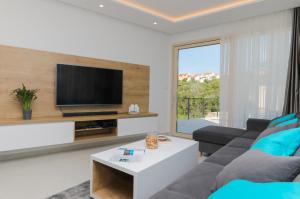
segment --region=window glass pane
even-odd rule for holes
[[[180,49],[178,53],[178,77],[177,100],[177,132],[187,133],[191,134],[196,129],[210,125],[218,125],[219,121],[219,106],[220,78],[219,74],[220,66],[220,44],[212,45],[184,49]]]

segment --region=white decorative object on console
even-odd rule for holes
[[[140,112],[140,108],[139,108],[138,104],[135,104],[135,108],[134,109],[136,113],[139,113]]]
[[[131,114],[136,114],[140,113],[140,106],[139,108],[138,104],[131,104],[128,109],[128,113]]]
[[[134,111],[134,104],[131,104],[128,109],[128,113],[133,113]]]

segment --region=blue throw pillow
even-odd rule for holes
[[[290,156],[294,154],[300,145],[300,127],[296,128],[281,131],[262,138],[255,143],[251,148],[251,150],[260,150],[268,154],[278,156]]]
[[[290,114],[276,118],[272,120],[268,126],[269,127],[273,127],[278,124],[282,122],[296,118],[297,114],[296,116],[296,113],[291,113],[293,114]]]
[[[300,183],[292,182],[282,182],[260,183],[256,183],[244,180],[234,180],[224,186],[217,191],[210,195],[209,199],[300,199]]]
[[[288,125],[297,123],[299,120],[300,119],[296,118],[294,119],[288,120],[284,122],[280,123],[274,126],[276,127],[280,127]]]

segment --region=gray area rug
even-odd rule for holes
[[[68,189],[62,192],[49,197],[46,199],[93,199],[89,197],[90,193],[90,182],[88,181],[83,183]]]

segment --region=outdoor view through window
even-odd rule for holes
[[[181,49],[178,51],[178,78],[177,101],[177,132],[186,133],[190,134],[196,129],[210,125],[215,125],[219,123],[219,106],[220,84],[220,45],[218,44],[212,45]]]

